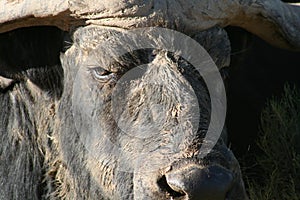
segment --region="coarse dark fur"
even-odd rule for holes
[[[185,166],[195,165],[203,168],[216,165],[231,171],[234,176],[234,185],[227,195],[227,199],[246,199],[238,163],[222,138],[211,153],[204,159],[198,159],[198,152],[209,123],[210,107],[210,99],[204,83],[200,76],[189,63],[169,53],[155,50],[135,51],[118,58],[112,66],[104,66],[101,60],[103,52],[94,47],[105,39],[104,34],[109,36],[115,31],[94,27],[87,27],[75,31],[74,43],[61,58],[61,62],[51,66],[29,66],[11,71],[8,63],[0,75],[17,80],[13,87],[0,93],[0,135],[1,139],[0,154],[0,199],[170,199],[170,192],[158,184],[171,167],[175,170]],[[120,77],[134,67],[145,63],[152,63],[154,67],[146,70],[141,82],[136,81],[130,82],[127,93],[121,96],[130,101],[117,101],[118,107],[114,108],[118,118],[123,123],[126,134],[117,125],[112,112],[112,91]],[[227,42],[226,33],[222,34],[221,42],[213,45],[209,42],[213,34],[223,30],[216,28],[200,34],[196,38],[204,44],[220,67],[228,64],[230,48],[223,39]],[[180,93],[189,91],[190,87],[195,91],[201,114],[199,128],[195,133],[187,122],[193,120],[187,115],[193,107],[185,100],[184,108],[177,107]],[[155,132],[152,125],[160,111],[154,110],[152,117],[140,113],[157,102],[167,106],[164,129]],[[115,68],[114,78],[104,83],[97,81],[90,70],[95,70],[83,62],[92,54],[99,65],[93,67],[109,70]],[[144,134],[148,134],[152,137],[144,139],[136,137],[141,126],[146,127]],[[88,139],[96,134],[98,140]],[[193,97],[187,92],[186,100]],[[164,85],[154,84],[164,80]]]

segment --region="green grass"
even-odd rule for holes
[[[252,200],[300,200],[300,91],[287,85],[284,90],[284,93],[281,99],[274,99],[270,100],[263,112],[261,118],[261,127],[260,136],[257,143],[261,151],[260,155],[255,155],[254,159],[256,162],[255,168],[256,173],[251,175],[244,174],[246,184],[248,187],[249,198]]]

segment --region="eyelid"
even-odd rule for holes
[[[100,82],[105,83],[109,81],[110,79],[114,78],[115,74],[112,72],[110,72],[100,67],[92,67],[90,68],[89,69],[89,70],[91,74],[92,77],[96,80]]]

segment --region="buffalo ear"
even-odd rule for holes
[[[59,99],[62,93],[63,89],[63,82],[64,76],[62,67],[59,63],[58,65],[42,67],[43,68],[36,68],[30,69],[23,73],[26,79],[36,86],[41,90],[45,92],[47,92],[48,96],[55,97],[53,98]]]
[[[192,38],[198,42],[207,52],[215,63],[218,68],[221,69],[230,65],[231,44],[227,33],[223,28],[219,27],[214,27],[207,30],[199,32],[193,35]]]
[[[223,80],[223,81],[227,81],[229,79],[230,75],[229,71],[229,67],[225,67],[219,70],[221,76]]]
[[[24,82],[29,81],[34,84],[37,88],[50,94],[54,94],[58,97],[62,90],[63,70],[62,70],[59,57],[61,52],[64,51],[64,42],[67,38],[68,33],[61,30],[55,27],[47,27],[43,26],[41,27],[34,27],[18,29],[5,33],[0,33],[0,87],[2,91],[6,91],[7,89],[12,88],[13,84],[17,82]]]

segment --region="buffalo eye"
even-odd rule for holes
[[[104,69],[100,67],[93,67],[95,68],[90,68],[89,70],[93,78],[98,81],[102,83],[106,83],[107,82],[116,76],[115,75],[115,74]]]

